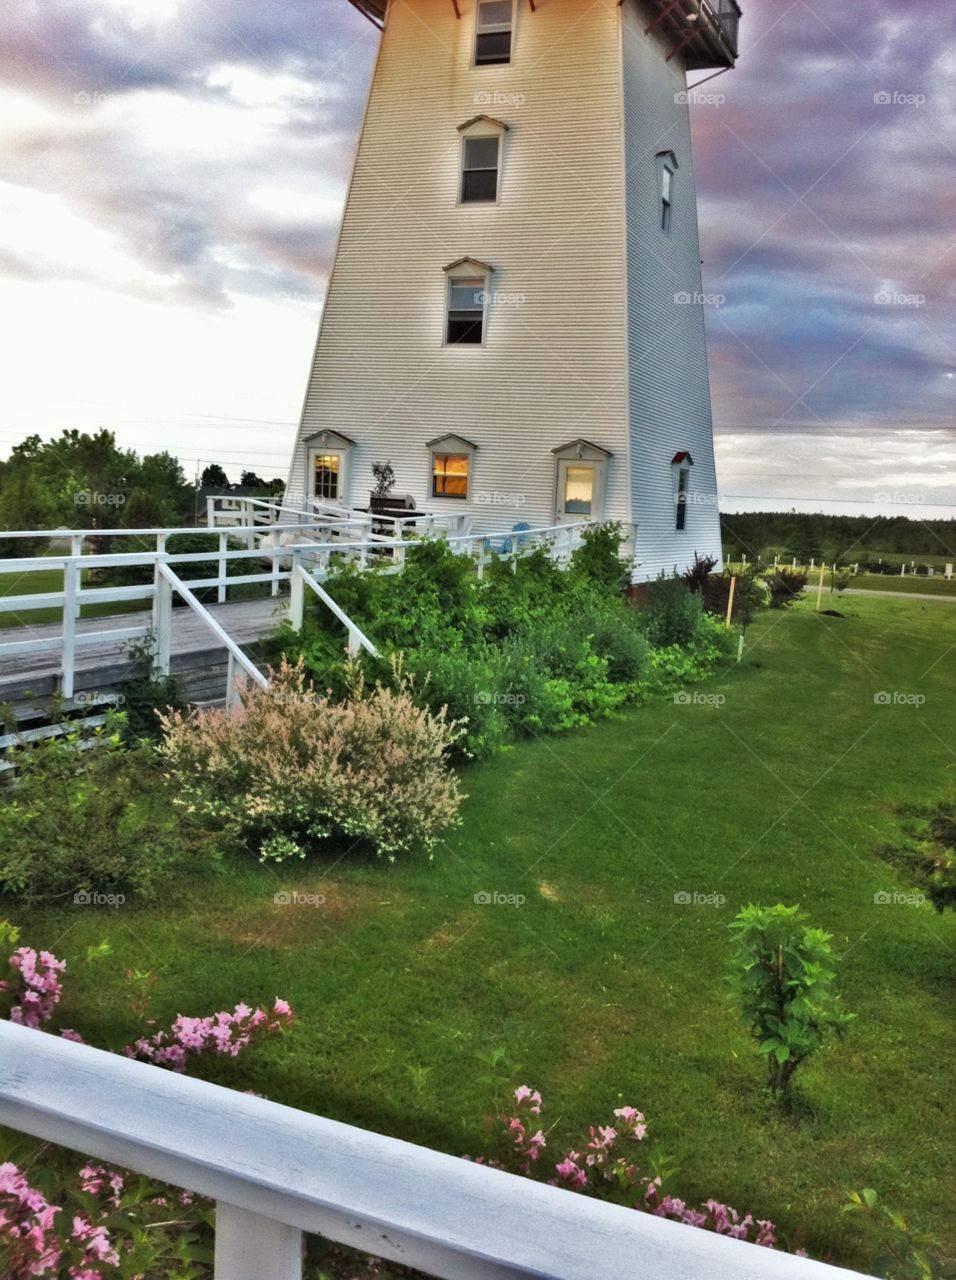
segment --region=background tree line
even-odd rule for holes
[[[751,562],[759,555],[763,560],[797,558],[800,563],[823,560],[850,563],[878,559],[881,555],[919,558],[926,556],[956,558],[951,550],[956,544],[956,520],[916,519],[903,516],[836,515],[792,512],[751,512],[721,516],[722,536],[725,557],[738,562],[744,553]]]
[[[135,451],[118,447],[114,433],[104,429],[92,434],[65,429],[58,438],[45,441],[33,434],[12,449],[10,456],[0,463],[0,528],[9,530],[54,529],[101,529],[191,525],[195,523],[200,490],[228,491],[234,488],[220,464],[206,466],[198,485],[188,480],[178,459],[166,451],[140,457]],[[253,471],[243,471],[238,487],[270,493],[283,491],[284,480],[265,481]],[[16,554],[8,539],[5,554]]]

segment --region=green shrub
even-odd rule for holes
[[[582,533],[582,543],[571,555],[570,576],[580,578],[592,587],[614,594],[622,592],[629,580],[630,564],[621,554],[622,536],[620,523],[610,522],[605,524],[590,526]]]
[[[520,737],[568,729],[605,715],[626,702],[698,678],[724,653],[731,636],[703,616],[700,602],[676,577],[653,584],[649,609],[636,609],[621,593],[624,570],[618,525],[606,525],[588,531],[569,568],[561,569],[541,547],[516,561],[493,557],[480,581],[470,557],[455,555],[441,539],[410,546],[404,567],[394,575],[340,567],[326,584],[333,598],[380,649],[382,659],[361,658],[367,679],[388,684],[388,664],[399,654],[415,683],[408,688],[418,705],[437,715],[445,707],[450,720],[461,723],[462,732],[448,750],[466,758],[483,758]],[[336,699],[345,699],[342,658],[345,635],[324,609],[311,609],[300,633],[284,627],[277,642],[280,656],[304,663],[315,683]]]
[[[198,837],[187,838],[171,808],[155,753],[146,747],[127,751],[121,746],[122,724],[119,716],[108,728],[85,733],[78,731],[9,749],[6,756],[17,768],[17,778],[0,792],[0,891],[21,897],[29,903],[71,898],[78,893],[126,893],[140,899],[153,898],[176,867],[194,859]]]
[[[516,736],[511,705],[492,696],[500,684],[499,657],[497,650],[489,646],[467,654],[457,649],[424,653],[420,651],[408,655],[405,665],[408,674],[414,677],[412,692],[417,704],[438,715],[445,709],[448,720],[461,724],[464,733],[451,747],[452,756],[482,759],[494,754]]]
[[[767,583],[757,576],[754,569],[748,568],[733,577],[735,583],[732,622],[743,627],[749,626],[756,614],[771,604],[771,594]],[[719,575],[712,575],[703,586],[701,596],[706,612],[720,619],[726,619],[732,578],[728,570]]]
[[[909,825],[903,845],[886,851],[891,860],[901,865],[916,881],[939,913],[949,909],[956,910],[956,803],[951,801],[939,805],[931,815]]]
[[[407,652],[417,648],[461,648],[481,640],[485,613],[472,559],[468,556],[455,554],[444,539],[436,538],[409,543],[402,569],[394,574],[342,565],[331,573],[325,585],[332,598],[366,633],[377,647],[395,652]],[[342,626],[318,603],[307,610],[319,630],[330,633],[341,654]]]
[[[807,573],[791,569],[778,569],[767,579],[771,598],[770,603],[772,608],[783,608],[790,605],[800,598],[805,588],[807,580]]]
[[[607,661],[609,679],[614,683],[626,684],[639,681],[646,672],[649,664],[649,643],[640,623],[639,610],[629,606],[618,606],[611,608],[593,602],[590,609],[586,601],[576,610],[575,620],[589,637],[592,650]]]
[[[786,1091],[798,1066],[821,1047],[830,1032],[842,1037],[853,1016],[841,1010],[832,988],[835,961],[827,932],[808,926],[798,907],[779,904],[772,907],[749,906],[740,911],[730,927],[734,935],[734,958],[730,981],[742,1015],[767,1062],[769,1088],[778,1095]]]
[[[661,577],[649,584],[648,603],[643,611],[647,637],[652,645],[664,647],[674,645],[686,645],[691,643],[697,634],[703,609],[700,596],[690,591],[686,583],[677,576]]]
[[[481,597],[485,613],[484,633],[487,639],[497,641],[517,633],[526,634],[538,623],[551,616],[562,607],[561,603],[568,591],[568,577],[555,563],[543,548],[538,548],[515,563],[495,556],[486,569]]]

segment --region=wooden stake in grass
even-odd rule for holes
[[[816,611],[820,611],[821,607],[823,587],[824,583],[825,565],[825,561],[821,562],[816,604]]]
[[[736,582],[736,576],[731,576],[728,603],[726,617],[726,626],[729,628],[731,624]]]

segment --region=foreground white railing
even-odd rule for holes
[[[0,1022],[0,1124],[206,1196],[218,1202],[215,1280],[302,1280],[302,1232],[313,1233],[447,1280],[506,1280],[521,1277],[555,1280],[833,1280],[858,1274],[750,1245],[521,1178],[5,1022]]]

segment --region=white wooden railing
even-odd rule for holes
[[[314,499],[298,504],[280,499],[262,499],[225,495],[209,495],[207,499],[207,526],[211,529],[267,525],[296,519],[305,524],[327,523],[330,528],[355,530],[367,537],[377,532],[381,536],[400,538],[411,530],[418,536],[433,536],[443,534],[466,535],[469,522],[465,515],[412,509],[400,514],[396,512],[381,513],[344,507],[338,504]]]
[[[292,625],[302,626],[304,587],[318,596],[348,630],[350,651],[375,648],[320,585],[337,565],[348,563],[389,573],[398,571],[416,540],[407,534],[392,539],[355,526],[357,522],[319,518],[317,523],[288,523],[237,526],[213,531],[193,528],[104,529],[85,532],[53,530],[3,531],[2,537],[21,540],[70,540],[69,553],[0,559],[0,574],[17,574],[27,582],[32,574],[60,570],[63,575],[63,590],[0,596],[0,613],[20,614],[39,609],[59,609],[59,633],[31,636],[29,625],[0,632],[13,638],[0,640],[0,658],[22,654],[49,653],[59,655],[60,691],[64,698],[73,698],[78,650],[151,639],[156,646],[154,669],[159,674],[169,673],[173,616],[170,597],[176,591],[217,637],[229,653],[230,691],[237,667],[245,668],[238,648],[193,593],[214,587],[219,604],[227,602],[230,589],[251,584],[269,584],[273,598],[289,583]],[[516,562],[541,546],[559,563],[567,564],[589,522],[498,533],[443,535],[443,539],[453,551],[472,557],[480,579],[494,554]],[[119,614],[113,627],[80,632],[77,625],[83,605],[138,601],[152,605],[151,623],[123,626]],[[150,581],[128,586],[85,586],[83,575],[97,569],[148,568]],[[207,536],[216,543],[207,551],[171,553],[166,549],[170,538],[182,534]],[[90,543],[107,539],[120,545],[132,539],[154,539],[150,550],[91,552]],[[200,579],[182,579],[177,567],[213,561],[216,575]],[[229,572],[247,563],[250,572]]]
[[[815,1280],[837,1280],[859,1274],[749,1244],[572,1193],[131,1060],[10,1023],[0,1021],[0,1125],[216,1200],[215,1280],[302,1280],[302,1233],[312,1233],[447,1280]]]

